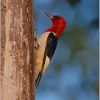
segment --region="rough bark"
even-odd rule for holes
[[[1,54],[0,79],[0,100],[34,100],[34,76],[33,76],[34,61],[33,36],[34,38],[33,31],[33,18],[32,11],[33,13],[32,6],[32,0],[2,0],[1,3]]]

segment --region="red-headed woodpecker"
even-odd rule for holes
[[[54,54],[55,50],[57,46],[58,39],[59,39],[62,33],[62,32],[66,26],[66,21],[62,16],[54,15],[51,14],[47,12],[46,15],[50,18],[52,22],[52,26],[45,31],[40,37],[38,40],[39,47],[38,48],[36,51],[36,57],[35,72],[35,83],[36,87],[37,87],[40,81],[42,75],[46,70],[48,66],[48,65],[50,62]]]

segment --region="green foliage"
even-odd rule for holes
[[[66,42],[66,46],[67,44],[70,48],[72,53],[74,54],[81,50],[83,50],[85,48],[84,45],[84,40],[87,32],[83,29],[81,29],[76,26],[69,32],[64,33],[64,35],[62,37],[62,42],[63,40],[65,44]]]
[[[70,5],[73,6],[74,6],[80,2],[80,0],[67,0]]]

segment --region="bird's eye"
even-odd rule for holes
[[[55,19],[60,20],[60,17],[59,16],[55,16]]]

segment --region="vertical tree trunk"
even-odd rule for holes
[[[32,0],[2,0],[1,3],[1,43],[1,57],[0,76],[0,100],[34,100],[34,76],[33,71],[34,65],[33,67],[34,61],[34,54],[33,36],[33,20],[32,12],[33,14],[32,5]]]

